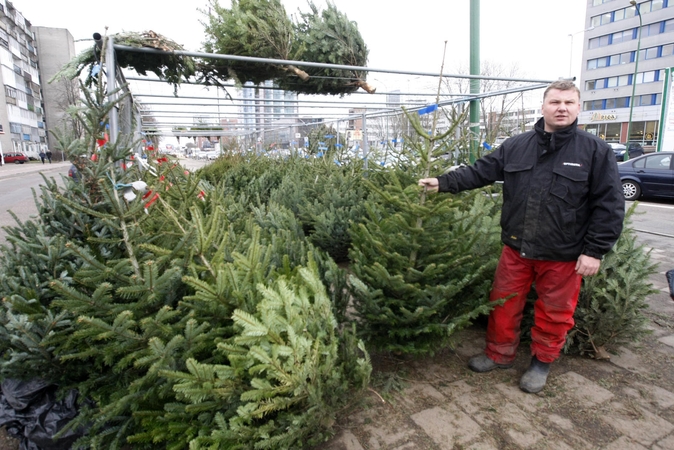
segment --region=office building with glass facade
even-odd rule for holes
[[[653,149],[657,143],[662,104],[662,95],[666,68],[674,67],[674,0],[658,0],[638,1],[636,5],[627,0],[588,0],[582,64],[579,86],[581,93],[582,108],[578,123],[587,131],[603,138],[609,142],[638,142],[647,149]]]

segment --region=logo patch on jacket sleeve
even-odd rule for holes
[[[565,166],[582,167],[582,164],[578,163],[568,162],[564,162],[563,165]]]

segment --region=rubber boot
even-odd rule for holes
[[[520,381],[520,387],[522,391],[529,393],[539,393],[545,386],[550,368],[550,363],[545,363],[541,362],[533,355],[530,366],[526,372],[525,372]]]
[[[498,364],[489,358],[485,354],[481,354],[471,358],[468,363],[468,367],[475,372],[481,373],[490,371],[498,368],[503,369],[509,368],[513,366],[513,363],[505,364]]]

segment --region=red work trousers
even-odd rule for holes
[[[509,364],[514,360],[520,339],[520,326],[527,295],[534,282],[538,298],[534,305],[534,325],[531,331],[531,352],[540,362],[549,363],[558,358],[564,345],[567,333],[574,325],[573,315],[576,307],[580,290],[582,277],[575,272],[576,261],[562,262],[526,259],[521,257],[517,251],[505,245],[498,264],[490,297],[492,301],[512,296],[501,306],[496,306],[490,314],[487,331],[485,355],[499,364]]]

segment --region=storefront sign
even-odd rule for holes
[[[618,119],[616,114],[611,114],[593,113],[590,118],[590,121],[605,121],[614,120]]]

